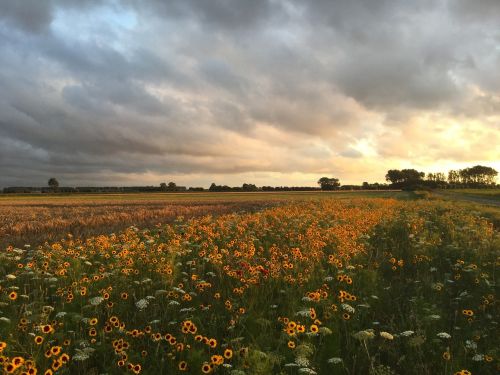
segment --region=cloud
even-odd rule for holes
[[[57,175],[64,183],[127,184],[140,176],[153,184],[174,175],[181,181],[208,186],[215,176],[222,183],[241,183],[251,177],[263,183],[303,184],[309,179],[313,186],[317,175],[333,174],[347,183],[370,179],[383,179],[386,169],[411,164],[423,168],[481,162],[498,166],[498,152],[500,113],[500,34],[496,23],[500,10],[497,0],[439,2],[428,0],[416,2],[352,0],[302,2],[297,0],[266,0],[231,2],[223,0],[117,1],[5,1],[0,3],[0,186],[19,184],[45,184],[48,175]]]

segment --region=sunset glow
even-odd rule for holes
[[[234,185],[250,182],[259,185],[314,185],[320,175],[335,175],[345,184],[381,181],[389,168],[415,168],[429,173],[481,164],[500,170],[500,1],[326,1],[264,0],[239,2],[237,7],[225,1],[114,1],[9,1],[0,4],[0,186],[45,185],[48,176],[57,176],[63,185],[153,185],[172,180],[182,185],[207,187],[212,182]]]

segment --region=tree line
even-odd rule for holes
[[[478,165],[472,167],[450,171],[446,174],[442,172],[426,173],[412,169],[390,169],[385,176],[386,183],[372,183],[364,182],[360,185],[342,185],[339,179],[334,177],[321,177],[317,182],[317,186],[266,186],[258,187],[254,184],[244,183],[240,186],[219,185],[212,183],[209,188],[180,186],[173,182],[163,182],[156,186],[97,187],[61,187],[58,180],[54,177],[49,179],[46,187],[8,187],[3,189],[3,193],[113,193],[136,192],[200,192],[204,191],[217,192],[244,192],[267,191],[308,191],[323,190],[327,191],[338,190],[383,190],[394,189],[415,190],[425,188],[483,188],[500,187],[495,182],[498,172],[490,167]]]
[[[426,174],[414,169],[404,169],[402,170],[392,169],[388,171],[385,177],[386,181],[390,182],[392,187],[404,189],[415,189],[427,187],[430,188],[487,188],[496,187],[495,179],[498,173],[495,169],[485,166],[477,165],[472,167],[456,170],[450,170],[447,175],[443,172],[431,173]]]

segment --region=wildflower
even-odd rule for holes
[[[442,355],[443,359],[447,361],[449,361],[451,357],[451,354],[447,351],[445,351]]]
[[[233,355],[233,351],[230,349],[228,348],[224,350],[224,357],[227,359],[231,359]]]
[[[445,332],[441,332],[437,334],[438,337],[442,339],[450,339],[451,337],[451,335]]]
[[[8,296],[10,300],[16,300],[18,296],[16,292],[15,291],[11,291],[13,292],[10,292]]]
[[[187,362],[185,361],[180,361],[178,365],[178,369],[181,371],[186,371],[188,366],[187,367]]]
[[[212,338],[213,339],[209,339],[208,344],[211,348],[215,348],[217,345],[217,340]]]
[[[50,353],[53,355],[58,356],[60,353],[62,348],[59,346],[55,346],[50,348]]]
[[[204,374],[207,374],[211,372],[212,371],[212,367],[207,363],[205,363],[203,364],[201,369]]]
[[[383,331],[381,333],[380,331],[380,336],[384,338],[385,339],[389,340],[393,340],[394,338],[395,337],[391,334],[387,332]]]
[[[149,304],[149,301],[146,299],[141,299],[135,303],[136,307],[140,310],[142,310],[146,308]]]
[[[294,341],[288,341],[288,342],[287,346],[291,349],[293,349],[297,346],[296,345]]]
[[[339,364],[343,362],[344,361],[340,358],[338,357],[334,357],[327,360],[328,363],[336,364]]]
[[[42,328],[42,332],[46,334],[54,332],[54,327],[53,329],[52,325],[44,325],[40,328]]]

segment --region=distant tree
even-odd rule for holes
[[[59,184],[58,180],[55,178],[53,177],[48,180],[48,185],[54,192],[58,190]]]
[[[167,184],[165,182],[161,182],[163,183],[160,183],[160,189],[163,191],[167,190]]]
[[[487,185],[493,184],[495,177],[499,174],[494,168],[478,165],[475,166],[470,168],[465,168],[465,174],[468,178],[469,182],[473,184],[474,186]]]
[[[339,179],[335,178],[321,177],[317,182],[320,186],[322,190],[335,190],[339,188],[340,184]]]
[[[177,186],[176,183],[172,182],[169,182],[168,185],[168,189],[171,190],[175,190]]]
[[[391,184],[396,184],[402,182],[403,180],[403,175],[401,171],[399,170],[394,169],[388,171],[385,177],[386,181],[393,183]]]
[[[242,186],[242,190],[245,191],[257,191],[258,189],[256,185],[254,184],[250,184],[244,183]]]
[[[450,170],[448,173],[448,183],[451,185],[455,185],[460,183],[460,176],[458,171],[454,170]]]
[[[425,173],[418,171],[414,169],[404,169],[402,170],[389,170],[385,176],[386,180],[391,182],[394,188],[395,187],[406,189],[414,189],[418,187],[423,181],[424,176],[425,178]]]

